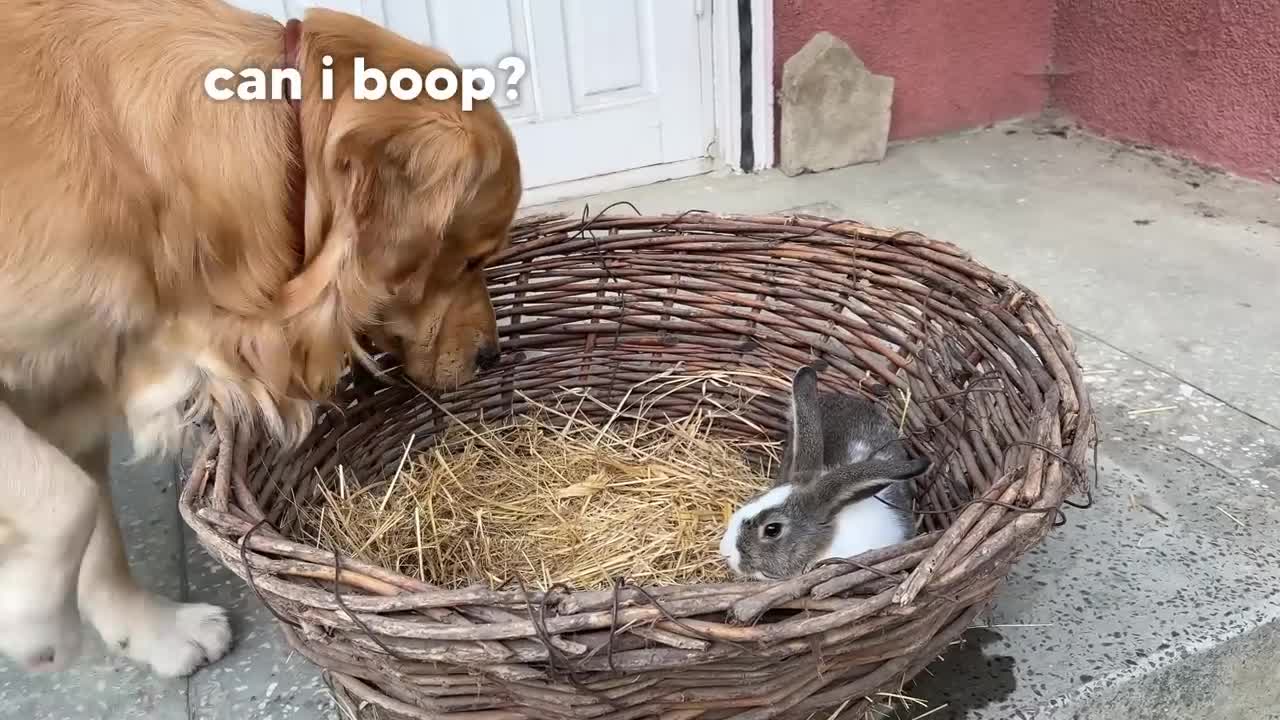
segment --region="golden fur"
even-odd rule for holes
[[[136,368],[143,386],[176,357],[188,363],[197,392],[239,414],[261,413],[277,432],[305,430],[302,410],[275,406],[292,398],[312,400],[327,396],[361,333],[370,332],[403,351],[409,375],[432,387],[469,380],[476,353],[497,341],[479,264],[500,249],[518,201],[521,185],[514,143],[499,113],[487,102],[463,113],[458,101],[351,100],[352,59],[359,54],[389,75],[395,68],[453,66],[448,58],[353,16],[321,10],[308,12],[298,61],[303,75],[302,132],[306,177],[305,244],[297,249],[288,220],[290,167],[296,157],[294,114],[285,102],[212,101],[203,94],[203,75],[213,66],[269,65],[282,53],[281,26],[271,19],[205,0],[143,0],[62,3],[21,0],[0,13],[1,55],[10,68],[33,68],[0,76],[0,145],[0,220],[4,220],[4,255],[0,262],[0,377],[15,389],[63,386],[92,369],[110,387],[127,385],[120,375]],[[320,100],[319,61],[326,54],[334,57],[334,101]]]
[[[40,466],[53,486],[79,487],[86,473],[100,482],[106,471],[81,456],[97,457],[114,419],[123,415],[141,453],[171,448],[188,415],[215,407],[290,441],[310,429],[312,402],[329,396],[348,358],[366,359],[358,341],[365,335],[400,356],[410,377],[429,387],[449,387],[470,379],[478,359],[497,351],[494,315],[481,266],[503,247],[520,197],[520,172],[514,141],[499,112],[486,101],[464,112],[459,101],[352,100],[353,60],[357,55],[389,75],[397,68],[455,67],[449,58],[354,16],[314,8],[306,14],[298,61],[303,80],[300,130],[288,102],[214,101],[204,94],[204,75],[213,67],[276,67],[283,52],[281,24],[214,0],[7,0],[0,11],[0,214],[0,398],[34,434],[13,433],[0,452],[24,452],[39,436],[61,451],[66,460]],[[289,220],[291,171],[300,159],[305,167],[305,223],[301,241]],[[0,549],[23,543],[23,521],[4,515],[0,503]],[[334,100],[320,98],[320,60],[333,57]],[[22,488],[0,479],[0,499]]]

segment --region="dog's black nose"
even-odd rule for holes
[[[476,360],[476,366],[482,370],[487,370],[496,366],[501,356],[501,350],[496,346],[489,346],[481,349],[478,354]]]

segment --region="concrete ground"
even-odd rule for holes
[[[1007,719],[1280,718],[1280,502],[1280,314],[1280,186],[1245,182],[1150,153],[1031,123],[1015,123],[968,134],[893,146],[883,163],[788,179],[778,174],[695,178],[589,199],[591,212],[625,198],[646,214],[695,208],[727,212],[768,212],[794,209],[917,230],[954,242],[1045,295],[1074,332],[1099,414],[1101,471],[1093,509],[1070,510],[1062,526],[1017,567],[984,627],[975,627],[909,691],[924,702],[895,713],[902,718]],[[122,661],[91,653],[77,669],[56,677],[31,677],[0,669],[0,717],[47,720],[308,720],[331,717],[334,711],[316,672],[288,651],[250,591],[211,561],[182,527],[175,506],[176,466],[119,467],[115,485],[136,567],[146,583],[171,595],[227,604],[235,611],[239,644],[231,656],[187,681],[161,682]],[[582,200],[556,206],[581,213]]]

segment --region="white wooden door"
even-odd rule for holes
[[[710,154],[714,137],[713,100],[711,90],[709,0],[232,0],[236,5],[284,19],[301,16],[307,6],[322,6],[363,16],[417,42],[445,50],[463,67],[487,67],[495,74],[494,100],[508,119],[517,139],[527,189],[636,169],[703,158]],[[498,68],[498,61],[515,54],[527,65],[514,103],[506,98],[508,72]]]

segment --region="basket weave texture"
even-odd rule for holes
[[[693,212],[676,216],[534,217],[517,222],[511,248],[488,269],[505,355],[501,365],[437,401],[463,420],[481,416],[487,421],[522,411],[522,396],[544,402],[565,388],[589,389],[605,400],[664,369],[752,369],[787,378],[801,364],[819,361],[823,385],[865,394],[903,417],[909,444],[935,461],[913,490],[919,535],[903,544],[820,566],[793,580],[641,588],[620,579],[612,590],[441,589],[301,541],[297,505],[315,497],[315,484],[342,463],[350,478],[384,478],[393,472],[411,435],[419,449],[428,447],[447,424],[434,403],[409,386],[356,372],[303,446],[288,453],[219,417],[185,484],[180,509],[203,546],[247,583],[276,615],[291,646],[322,668],[348,717],[467,720],[806,717],[840,708],[854,718],[878,691],[898,691],[960,635],[989,604],[1013,563],[1050,532],[1068,495],[1088,491],[1087,456],[1094,442],[1093,415],[1069,334],[1040,297],[944,241],[804,215],[732,216]],[[785,426],[785,383],[750,409],[751,421],[781,436]]]

